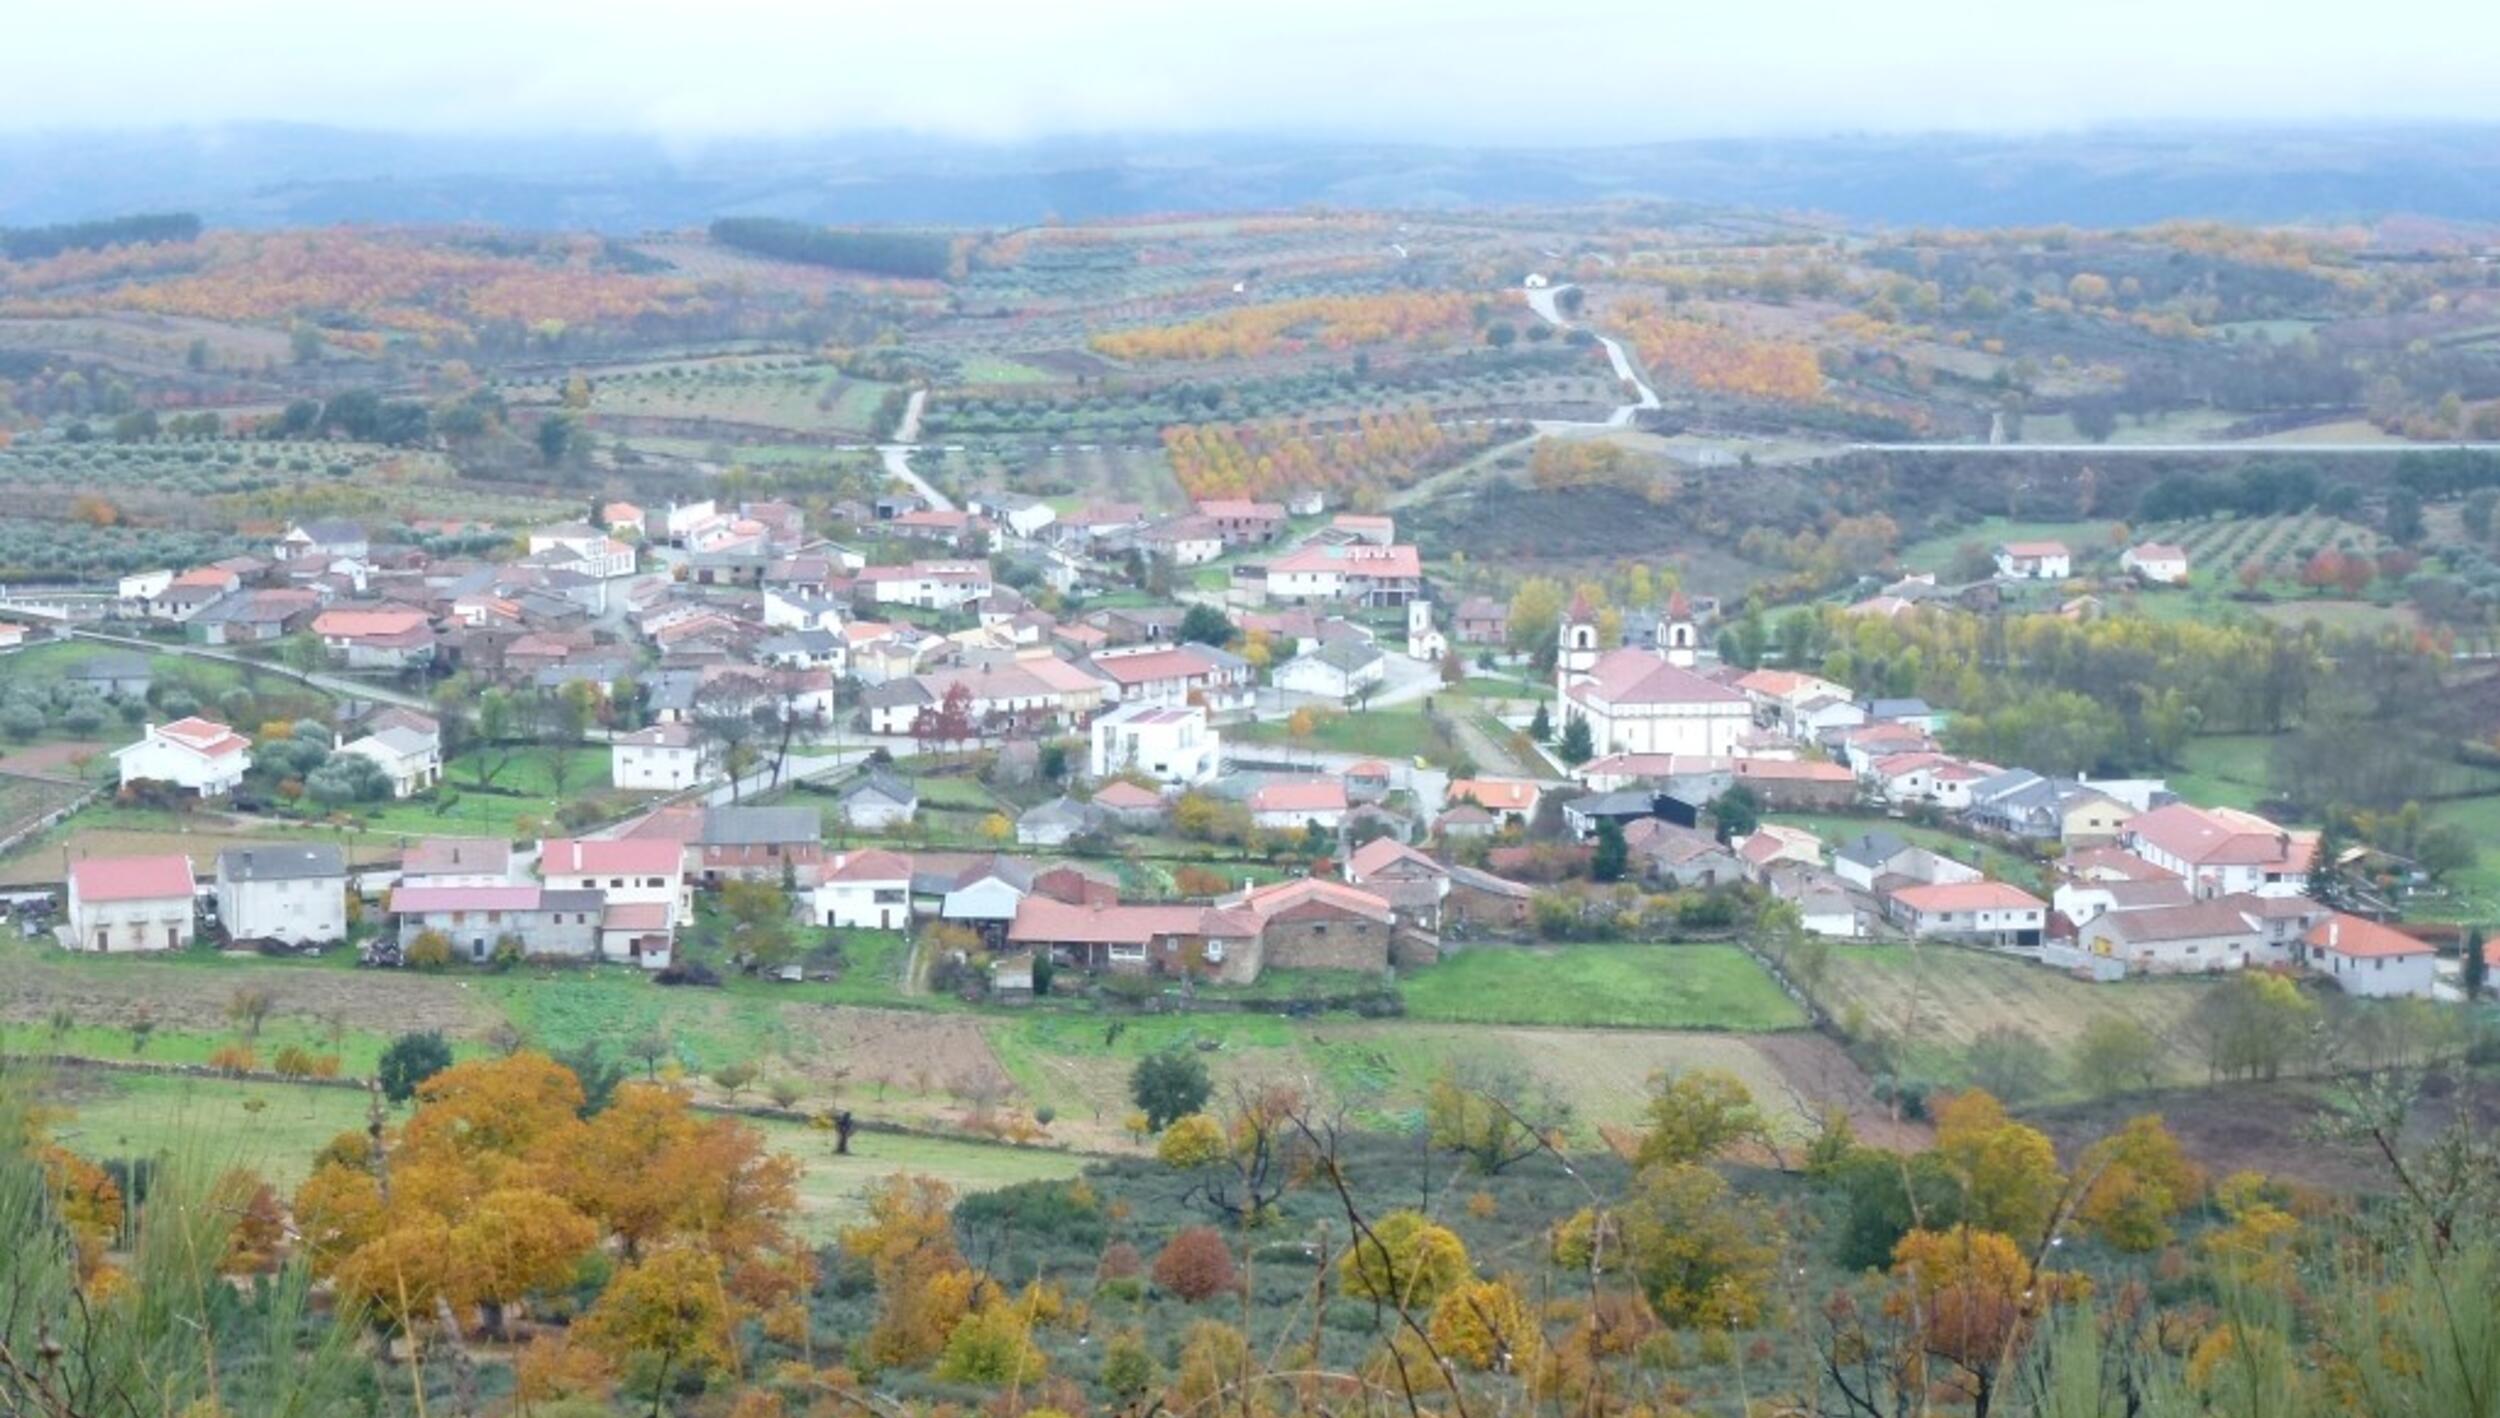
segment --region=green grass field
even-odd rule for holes
[[[1057,377],[1042,369],[1007,357],[984,354],[972,354],[961,357],[958,364],[957,379],[965,385],[985,385],[1050,382]]]
[[[1765,1031],[1803,1027],[1803,1013],[1746,954],[1728,945],[1576,945],[1552,949],[1490,948],[1470,951],[1416,974],[1402,985],[1410,1017],[1423,1020],[1575,1027]]]
[[[2261,734],[2202,735],[2189,741],[2182,753],[2183,767],[2169,776],[2172,789],[2189,802],[2204,806],[2225,806],[2250,809],[2269,794],[2268,760],[2274,737]]]
[[[2114,550],[2110,547],[2108,522],[2038,522],[1988,518],[1956,531],[1930,537],[1902,548],[1898,559],[1906,570],[1942,572],[1948,569],[1957,549],[1967,542],[1988,549],[2007,541],[2053,540],[2065,542],[2075,560],[2075,571],[2085,573],[2095,561],[2114,561]]]
[[[1431,753],[1435,745],[1418,703],[1408,703],[1362,713],[1322,713],[1308,739],[1294,740],[1285,721],[1264,721],[1227,728],[1225,736],[1236,742],[1297,749],[1364,754],[1394,760],[1404,760]]]
[[[1885,1034],[1900,1043],[1903,1073],[1949,1087],[1968,1082],[1965,1049],[1981,1032],[2007,1026],[2034,1036],[2057,1058],[2047,1089],[2058,1096],[2085,1091],[2067,1071],[2063,1060],[2093,1018],[2116,1015],[2142,1025],[2163,1044],[2165,1081],[2186,1084],[2205,1079],[2203,1056],[2188,1025],[2189,1013],[2212,983],[2204,978],[2175,976],[2102,984],[2084,982],[2032,962],[1979,949],[1932,944],[1844,944],[1833,948],[1816,1000],[1852,1030]]]
[[[490,791],[477,789],[481,754],[463,754],[445,764],[445,778],[432,797],[374,804],[363,814],[368,830],[409,835],[483,836],[518,835],[517,825],[524,820],[550,824],[564,803],[587,799],[613,802],[620,809],[639,795],[614,793],[609,748],[603,744],[587,744],[569,750],[535,747],[514,751],[492,778]],[[560,788],[557,770],[559,757],[566,761]]]

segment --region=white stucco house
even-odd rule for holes
[[[566,559],[561,564],[592,578],[603,580],[633,575],[637,568],[637,552],[631,546],[586,523],[571,523],[539,528],[528,534],[528,553],[535,558],[558,552]]]
[[[195,890],[191,862],[180,854],[139,857],[92,857],[73,862],[67,875],[67,923],[61,938],[65,948],[104,953],[178,950],[189,946],[194,936]]]
[[[703,753],[692,725],[670,722],[615,736],[611,741],[612,783],[618,790],[671,791],[692,786],[701,778]]]
[[[1314,825],[1331,832],[1341,824],[1350,805],[1342,781],[1335,778],[1274,779],[1259,786],[1247,800],[1254,825],[1264,829],[1299,830]]]
[[[832,854],[825,860],[822,878],[812,893],[813,917],[826,926],[856,929],[899,930],[908,928],[913,865],[910,858],[890,851],[869,849]]]
[[[919,801],[917,791],[909,781],[881,769],[872,769],[868,774],[842,792],[838,800],[848,826],[866,830],[886,830],[910,823],[916,815]]]
[[[2348,994],[2372,998],[2433,996],[2436,980],[2436,950],[2429,944],[2390,927],[2339,912],[2313,924],[2302,939],[2302,962]]]
[[[114,751],[122,786],[143,780],[169,783],[203,797],[222,795],[239,786],[252,763],[247,740],[228,726],[194,716],[163,725],[147,724],[140,741]]]
[[[2184,584],[2189,578],[2189,554],[2185,547],[2172,544],[2149,542],[2127,548],[2120,556],[2120,569],[2147,583],[2169,585]]]
[[[230,937],[237,940],[274,939],[292,944],[337,942],[347,937],[345,856],[336,845],[287,844],[227,849],[219,854],[215,879],[219,918]]]
[[[428,716],[404,709],[393,708],[382,711],[367,725],[365,734],[339,745],[339,752],[356,754],[373,762],[391,783],[393,797],[403,799],[429,791],[441,781],[443,769],[439,723]]]
[[[2000,575],[2014,579],[2067,580],[2072,574],[2072,552],[2062,541],[2014,541],[2001,544],[1995,548],[1994,557]]]
[[[1283,690],[1341,700],[1355,696],[1363,687],[1380,685],[1386,675],[1386,657],[1371,643],[1350,637],[1330,641],[1311,653],[1300,655],[1275,669],[1271,678],[1276,687]]]
[[[1146,774],[1161,783],[1194,786],[1216,777],[1221,761],[1220,733],[1209,725],[1203,705],[1123,704],[1096,716],[1090,728],[1091,743],[1088,770],[1097,781],[1133,771]]]

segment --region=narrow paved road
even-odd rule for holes
[[[918,438],[928,391],[921,387],[912,391],[894,441],[877,447],[887,474],[911,487],[935,510],[953,510],[955,503],[910,466],[909,457],[917,450]]]
[[[1633,386],[1637,396],[1633,403],[1620,406],[1600,425],[1577,424],[1561,421],[1539,421],[1539,426],[1560,428],[1601,426],[1611,428],[1631,427],[1639,412],[1659,409],[1662,405],[1655,391],[1642,377],[1619,341],[1590,329],[1590,333],[1605,350],[1618,380]],[[1574,287],[1567,283],[1548,287],[1523,287],[1528,305],[1546,322],[1562,332],[1588,328],[1563,317],[1555,301],[1561,292]]]
[[[174,644],[74,627],[70,633],[75,637],[144,651],[218,662],[292,679],[337,696],[359,699],[421,711],[430,715],[437,712],[428,699],[395,689],[361,680],[317,672],[306,673],[283,665],[218,650],[185,644]]]
[[[1541,765],[1522,762],[1507,745],[1477,724],[1471,714],[1463,711],[1449,715],[1449,721],[1458,744],[1476,764],[1480,774],[1551,781]]]

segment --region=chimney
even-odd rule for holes
[[[2336,917],[2330,917],[2329,924],[2329,932],[2327,944],[2331,948],[2337,947],[2339,943],[2340,927],[2340,919]]]

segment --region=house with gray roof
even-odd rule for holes
[[[1386,676],[1386,656],[1374,645],[1358,638],[1348,637],[1326,641],[1314,651],[1294,658],[1273,672],[1273,682],[1278,689],[1342,700],[1353,697],[1366,687],[1379,685]]]
[[[346,872],[343,851],[334,844],[289,844],[229,848],[219,854],[214,882],[220,920],[230,938],[237,940],[276,940],[292,945],[336,942],[346,938]]]
[[[1027,810],[1018,817],[1014,827],[1019,845],[1057,847],[1099,829],[1104,821],[1103,812],[1089,804],[1063,795],[1051,801]]]
[[[919,800],[916,788],[907,780],[882,768],[874,769],[841,792],[837,800],[847,825],[856,829],[880,831],[907,824],[916,816]]]

